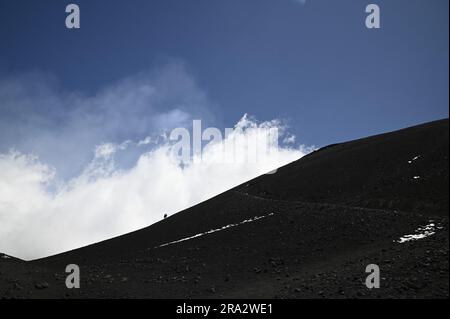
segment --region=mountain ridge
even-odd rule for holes
[[[448,118],[396,131],[324,147],[278,169],[276,173],[263,175],[142,229],[81,248],[29,262],[12,259],[0,259],[0,270],[4,275],[0,277],[0,296],[24,297],[25,291],[30,297],[67,298],[428,298],[448,298]],[[66,290],[63,280],[65,265],[74,263],[80,266],[82,275],[82,289]],[[364,286],[365,266],[376,263],[383,272],[382,289],[369,290]],[[32,285],[45,281],[50,287],[42,289]],[[21,289],[15,289],[12,278],[19,278]],[[420,233],[428,227],[431,231],[425,235]],[[420,238],[403,242],[401,238],[415,238]]]

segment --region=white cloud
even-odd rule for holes
[[[118,145],[106,144],[96,149],[97,156],[83,173],[64,184],[55,192],[49,191],[47,187],[54,175],[53,170],[32,156],[11,152],[0,155],[0,248],[1,252],[27,259],[36,258],[68,250],[132,231],[144,227],[162,219],[164,213],[172,214],[209,198],[243,182],[295,160],[304,155],[309,150],[301,148],[277,148],[275,144],[270,144],[266,155],[259,158],[257,163],[250,163],[243,161],[230,164],[217,164],[213,159],[224,149],[233,149],[218,143],[205,147],[203,154],[205,160],[199,163],[190,162],[182,168],[172,154],[169,143],[164,143],[153,150],[142,155],[131,169],[123,170],[114,167],[112,157]],[[246,141],[251,135],[277,126],[279,122],[268,122],[257,124],[251,120],[245,119],[245,129],[241,130],[243,121],[223,143],[233,143],[237,154],[246,153]]]
[[[201,162],[194,155],[182,166],[172,151],[173,142],[168,139],[169,131],[175,127],[190,128],[192,119],[200,118],[206,126],[214,119],[207,96],[180,64],[173,64],[154,72],[128,78],[91,95],[62,91],[48,79],[35,75],[0,81],[0,252],[26,259],[33,259],[69,250],[139,229],[162,219],[164,213],[173,214],[216,195],[230,188],[299,158],[311,150],[285,143],[277,147],[277,141],[269,140],[268,152],[258,153],[256,162],[242,156],[255,148],[264,149],[263,141],[254,138],[277,127],[281,137],[288,136],[287,141],[292,140],[285,126],[277,120],[260,123],[245,115],[223,142],[209,144],[204,148]],[[222,160],[232,157],[232,164]],[[249,140],[257,142],[249,145]]]
[[[291,144],[295,143],[296,137],[295,135],[290,135],[286,137],[285,137],[283,141],[283,142],[287,144]]]
[[[56,80],[39,72],[0,80],[0,153],[5,152],[12,147],[25,153],[35,153],[44,161],[57,169],[59,177],[67,178],[76,176],[91,159],[92,151],[96,145],[109,142],[118,143],[128,139],[137,139],[159,131],[190,124],[193,117],[201,117],[205,122],[214,120],[211,111],[211,103],[192,77],[181,63],[172,63],[158,69],[129,77],[91,94],[64,90],[59,87]],[[127,157],[118,160],[123,164],[132,164],[140,154],[129,151]]]

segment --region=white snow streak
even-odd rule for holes
[[[419,228],[415,230],[415,234],[407,235],[402,236],[399,240],[395,242],[401,243],[422,239],[433,235],[437,232],[435,231],[443,228],[439,225],[435,226],[437,225],[432,221],[434,220],[430,220],[428,225]]]
[[[407,162],[410,164],[411,164],[415,161],[420,158],[420,155],[419,155],[417,156],[416,156],[412,159]]]
[[[242,225],[246,223],[254,222],[255,221],[274,215],[274,213],[269,213],[268,215],[258,216],[253,217],[253,218],[242,221],[238,223],[232,224],[227,225],[220,228],[214,229],[201,233],[196,234],[192,236],[173,241],[154,247],[154,248],[158,248],[182,242],[210,234],[224,230],[230,228]]]

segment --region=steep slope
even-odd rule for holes
[[[448,187],[449,183],[448,168],[449,162],[448,151],[449,139],[448,120],[441,120],[398,131],[326,147],[292,164],[282,168],[274,175],[266,176],[251,183],[245,191],[252,194],[279,199],[340,203],[348,205],[422,212],[448,215]]]
[[[83,248],[27,263],[19,261],[15,271],[28,267],[35,270],[31,276],[18,283],[21,287],[34,287],[28,282],[45,282],[49,285],[35,293],[26,289],[14,289],[12,281],[2,292],[8,297],[38,296],[59,297],[145,297],[153,298],[244,297],[287,298],[338,297],[448,297],[448,120],[442,120],[391,133],[326,147],[280,169],[275,174],[262,176],[144,229]],[[72,263],[79,264],[82,275],[82,289],[64,290],[64,267]],[[379,265],[382,273],[382,289],[368,290],[364,284],[366,266],[372,263]],[[422,239],[399,243],[401,236],[425,232],[417,228],[427,226],[435,234]],[[0,272],[12,275],[12,268],[0,260]]]

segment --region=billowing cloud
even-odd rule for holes
[[[35,73],[0,80],[0,152],[5,152],[12,147],[26,153],[34,153],[39,155],[40,159],[56,168],[59,176],[66,178],[76,176],[90,160],[93,148],[98,144],[108,142],[118,143],[128,139],[136,139],[147,135],[151,132],[189,125],[193,117],[202,118],[204,122],[212,121],[211,104],[206,95],[196,84],[194,80],[181,63],[171,63],[157,70],[142,73],[122,80],[90,95],[79,92],[68,92],[60,88],[54,78],[40,73]],[[121,159],[123,164],[129,164],[136,160],[138,153],[133,154],[129,152],[126,158]]]
[[[0,83],[0,96],[2,103],[1,131],[7,135],[2,137],[0,146],[9,149],[0,151],[0,252],[28,259],[42,257],[89,244],[144,227],[162,219],[164,213],[172,214],[205,200],[243,182],[295,160],[307,153],[310,149],[292,144],[294,140],[280,121],[259,122],[245,115],[223,139],[203,146],[201,161],[195,155],[182,162],[173,149],[177,141],[169,140],[170,130],[176,127],[190,127],[192,118],[201,118],[198,113],[209,115],[207,97],[182,68],[172,67],[155,76],[131,78],[90,97],[74,93],[62,93],[47,84],[30,84],[30,80]],[[256,138],[268,134],[276,128],[282,136],[287,136],[290,143],[279,145],[276,140]],[[257,154],[256,161],[239,157],[255,147],[264,151]],[[81,158],[87,158],[78,170],[71,170]],[[60,170],[72,172],[69,176],[61,177]],[[28,91],[30,85],[35,91]],[[83,156],[77,157],[79,151]]]

